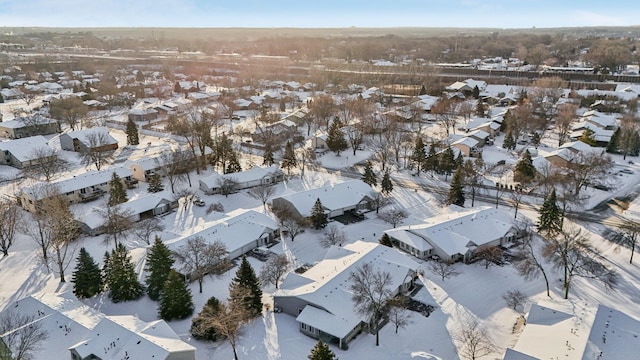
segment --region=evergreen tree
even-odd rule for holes
[[[321,202],[318,197],[312,208],[310,218],[312,225],[314,229],[320,229],[326,227],[328,222],[327,215]]]
[[[463,168],[459,166],[453,175],[450,187],[447,203],[456,205],[464,207],[465,199],[464,189],[463,187],[464,181]]]
[[[111,256],[109,252],[110,251],[105,251],[105,253],[103,257],[103,263],[101,271],[103,288],[108,288],[108,285],[110,281],[111,273]]]
[[[382,245],[389,247],[393,247],[393,244],[391,239],[387,233],[384,233],[378,242]]]
[[[174,270],[171,270],[167,278],[161,293],[160,300],[159,314],[160,318],[169,321],[175,319],[183,319],[193,314],[194,306],[191,293],[185,281],[183,276]]]
[[[216,341],[218,337],[215,327],[205,323],[203,319],[215,316],[220,310],[221,304],[217,298],[211,296],[199,314],[193,318],[191,328],[191,333],[194,338],[198,340]]]
[[[595,138],[595,132],[588,128],[583,131],[583,134],[577,139],[591,146],[593,146],[597,145],[597,142]]]
[[[235,151],[231,151],[229,155],[229,159],[227,167],[225,171],[225,173],[230,173],[241,172],[242,170],[241,166],[238,159],[237,154]]]
[[[230,303],[241,304],[244,306],[251,318],[256,317],[261,314],[263,305],[262,302],[262,292],[259,280],[254,270],[246,258],[246,256],[242,256],[242,261],[236,274],[230,285]]]
[[[474,86],[472,93],[473,98],[475,99],[479,99],[480,91],[478,86],[476,86],[478,85]]]
[[[331,124],[328,131],[326,142],[327,147],[337,155],[339,156],[341,152],[348,148],[348,143],[342,130],[340,129],[341,125],[340,121],[336,118]]]
[[[122,203],[127,202],[127,197],[125,188],[123,183],[120,177],[114,172],[113,173],[112,177],[109,183],[109,199],[107,205],[112,206]]]
[[[154,193],[156,192],[163,191],[164,189],[162,184],[160,175],[155,173],[149,176],[148,187],[148,192]]]
[[[171,252],[165,244],[156,235],[154,243],[150,249],[146,259],[146,270],[148,274],[146,278],[147,292],[150,298],[155,301],[159,299],[164,286],[174,261],[171,255]]]
[[[72,274],[72,281],[74,284],[73,292],[79,299],[90,298],[101,292],[103,287],[102,282],[101,269],[84,247],[81,247],[74,271]]]
[[[135,267],[127,250],[122,244],[118,244],[116,248],[112,251],[109,263],[109,281],[108,286],[110,290],[109,296],[113,302],[135,300],[141,297],[144,293],[143,285],[138,281]]]
[[[484,117],[485,115],[485,107],[483,102],[481,101],[483,100],[478,100],[476,106],[476,115],[479,117]]]
[[[463,166],[464,162],[464,158],[461,152],[459,152],[457,157],[455,158],[453,166],[454,169],[458,169],[459,167]]]
[[[425,146],[421,137],[422,136],[417,136],[416,139],[413,152],[410,159],[417,172],[418,177],[421,170],[425,163],[426,159]]]
[[[430,144],[428,151],[425,161],[424,170],[427,171],[438,172],[438,156],[436,150],[436,146],[432,144],[431,146]]]
[[[619,126],[612,135],[608,144],[606,148],[606,152],[609,153],[617,154],[619,153],[618,146],[620,140],[621,134],[621,130]]]
[[[377,186],[377,176],[374,171],[373,171],[371,162],[368,159],[365,164],[364,173],[362,176],[361,180],[366,183],[373,187]]]
[[[554,236],[562,231],[563,215],[557,204],[557,198],[555,188],[545,199],[540,209],[539,213],[540,215],[538,223],[538,230],[543,233],[549,236]]]
[[[521,158],[518,162],[515,167],[514,172],[514,180],[520,182],[526,183],[531,181],[535,177],[536,171],[532,161],[531,155],[527,149]]]
[[[137,126],[133,120],[129,119],[126,125],[126,129],[125,131],[127,135],[127,145],[138,145],[139,143],[139,136]]]
[[[337,359],[335,355],[328,345],[322,342],[322,340],[318,340],[317,344],[315,346],[308,357],[309,360],[335,360]]]
[[[266,166],[270,166],[274,164],[274,159],[272,147],[270,143],[268,142],[269,143],[265,144],[263,156],[263,161],[262,165]]]
[[[505,136],[503,144],[503,148],[509,150],[514,150],[516,147],[516,141],[512,132],[510,131],[509,130]]]
[[[285,149],[282,160],[280,164],[280,167],[287,170],[288,174],[289,175],[290,175],[290,171],[291,169],[296,167],[297,165],[297,161],[293,147],[292,143],[290,141],[285,144]]]
[[[381,192],[386,195],[390,194],[393,190],[393,184],[391,180],[390,175],[388,170],[386,170],[381,181]]]
[[[456,162],[454,151],[450,146],[439,155],[439,159],[438,166],[440,173],[445,175],[445,180],[450,175],[451,175],[456,168],[455,166]]]

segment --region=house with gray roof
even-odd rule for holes
[[[57,132],[59,128],[59,124],[56,120],[44,117],[33,115],[34,116],[21,117],[8,121],[0,122],[0,137],[3,137],[13,139],[23,138],[32,136],[53,134]]]
[[[47,146],[47,139],[42,136],[34,136],[30,137],[0,142],[0,164],[7,165],[20,169],[27,168],[39,163],[51,161],[55,159],[56,155],[51,152],[52,149]]]

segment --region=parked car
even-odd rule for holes
[[[203,207],[205,206],[205,202],[199,198],[195,198],[193,201],[193,202],[196,206]]]

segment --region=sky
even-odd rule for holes
[[[583,0],[579,1],[557,0],[518,1],[508,0],[331,0],[310,1],[290,0],[69,0],[0,0],[0,26],[76,27],[288,27],[309,28],[354,27],[394,27],[533,28],[591,26],[621,26],[640,25],[640,3],[636,0]]]

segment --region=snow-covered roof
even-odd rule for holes
[[[0,151],[8,151],[17,159],[21,162],[37,159],[38,155],[34,153],[34,150],[41,148],[48,148],[47,142],[48,140],[44,137],[40,135],[0,142]]]
[[[492,122],[492,118],[478,117],[474,117],[468,121],[467,126],[466,124],[466,129],[473,129],[484,125],[488,123],[488,122]]]
[[[323,206],[330,211],[346,208],[360,203],[363,199],[371,193],[372,189],[369,185],[360,180],[352,180],[346,182],[327,185],[322,187],[294,193],[282,196],[279,198],[286,200],[294,206],[302,216],[309,216],[312,208],[318,198]]]
[[[290,273],[284,279],[279,289],[275,292],[274,297],[297,297],[314,306],[308,305],[299,315],[297,320],[339,337],[344,337],[356,326],[365,319],[355,311],[352,306],[350,283],[350,276],[353,271],[365,264],[370,264],[374,269],[388,272],[391,276],[391,289],[395,289],[406,281],[410,270],[416,271],[419,265],[408,257],[395,249],[374,243],[359,241],[343,246],[332,246],[327,252],[323,260],[302,274]]]
[[[92,134],[104,134],[105,138],[104,137],[105,142],[100,145],[115,144],[119,142],[109,134],[108,128],[104,127],[96,127],[92,128],[66,132],[66,135],[73,139],[77,139],[81,142],[87,146],[90,146],[90,141]]]
[[[504,236],[510,232],[513,228],[510,215],[501,210],[490,207],[480,207],[466,211],[441,215],[429,219],[427,224],[398,227],[391,232],[386,230],[387,234],[394,237],[402,231],[410,233],[423,239],[431,245],[437,247],[449,256],[466,254],[471,248],[484,245]],[[415,241],[416,237],[410,238]]]
[[[255,166],[250,169],[245,171],[226,174],[221,174],[215,173],[199,180],[209,188],[214,188],[219,187],[221,181],[225,179],[229,179],[241,184],[261,179],[267,176],[275,174],[280,171],[276,165],[274,165],[267,167]]]
[[[189,240],[199,236],[203,237],[206,241],[213,242],[219,239],[225,245],[228,253],[232,253],[237,250],[248,245],[261,237],[265,234],[279,229],[277,222],[273,219],[266,215],[252,210],[239,209],[233,212],[229,213],[227,217],[209,224],[205,224],[206,227],[187,236],[171,240],[166,243],[170,249],[175,250],[184,244]]]
[[[467,134],[468,137],[472,137],[478,139],[487,139],[490,135],[489,133],[483,130],[478,129],[472,131]]]
[[[162,203],[169,203],[172,201],[155,194],[147,194],[115,206],[121,213],[133,216],[152,210]],[[104,215],[100,213],[103,209],[95,206],[91,211],[82,213],[77,219],[80,222],[86,225],[92,229],[96,229],[104,224],[105,220]]]
[[[595,359],[601,354],[601,359],[631,359],[638,356],[638,349],[640,349],[640,320],[635,319],[620,311],[599,304],[584,352],[583,359]]]
[[[393,228],[395,229],[386,230],[385,233],[391,237],[420,251],[427,251],[433,249],[433,247],[421,237],[417,235],[402,228]]]
[[[51,124],[55,124],[56,120],[44,117],[38,116],[34,118],[33,117],[28,119],[24,117],[17,118],[13,120],[0,122],[0,127],[15,129],[22,128],[28,126],[35,126]]]
[[[195,348],[180,339],[167,323],[161,320],[150,322],[143,321],[134,316],[127,315],[109,316],[102,319],[88,335],[86,339],[69,347],[78,353],[82,358],[86,358],[93,354],[104,360],[137,359],[168,359],[174,353],[195,353]]]
[[[479,142],[477,139],[470,137],[463,137],[453,142],[451,145],[455,147],[455,145],[464,145],[470,148],[472,148],[478,146]]]
[[[123,167],[116,167],[98,171],[92,170],[82,174],[70,178],[64,179],[49,183],[56,186],[59,192],[63,194],[92,186],[109,183],[107,182],[111,180],[112,175],[114,172],[121,178],[131,177],[133,174],[129,168]],[[41,187],[49,184],[36,184],[36,185],[24,188],[21,190],[26,194],[33,199],[38,199]]]

